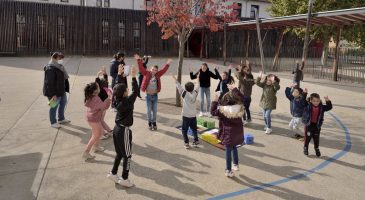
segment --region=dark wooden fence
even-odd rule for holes
[[[58,50],[68,54],[93,55],[110,55],[118,51],[125,52],[128,56],[137,53],[148,54],[160,56],[166,56],[177,55],[177,43],[175,39],[165,40],[161,40],[161,32],[156,24],[149,26],[146,25],[146,17],[147,13],[143,11],[112,9],[104,8],[72,6],[42,3],[23,2],[4,0],[0,0],[0,55],[45,55],[52,51]]]

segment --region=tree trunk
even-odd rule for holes
[[[281,29],[279,32],[279,37],[277,38],[275,50],[275,54],[272,66],[272,70],[275,71],[279,70],[278,69],[277,65],[279,57],[280,51],[282,44],[282,42],[284,34],[284,29]]]
[[[178,39],[179,45],[179,49],[178,66],[178,70],[177,79],[181,84],[182,76],[182,72],[183,60],[185,51],[185,47],[184,38],[179,37]],[[176,89],[176,105],[177,107],[181,107],[181,98],[179,93]]]
[[[334,62],[333,63],[333,81],[338,81],[338,74],[339,58],[340,42],[342,30],[342,25],[337,25],[336,43],[335,54]]]

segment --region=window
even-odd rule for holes
[[[133,40],[134,48],[139,50],[141,45],[141,37],[140,32],[141,26],[140,22],[134,22],[133,25]]]
[[[256,18],[256,14],[259,18],[259,5],[251,5],[250,19],[251,18]]]
[[[96,0],[96,7],[102,7],[102,0]]]
[[[107,20],[102,20],[102,43],[103,47],[108,47],[109,45],[110,34],[109,27],[109,21]]]
[[[146,6],[148,7],[153,6],[153,1],[151,0],[146,0]]]
[[[125,37],[126,33],[125,26],[125,21],[120,21],[118,25],[120,42],[120,47],[121,49],[125,49]]]
[[[47,48],[47,27],[46,20],[45,16],[38,16],[37,20],[38,38],[38,47],[41,48]]]
[[[104,6],[105,8],[109,8],[110,6],[110,0],[104,0]]]
[[[239,19],[240,19],[242,15],[242,4],[241,3],[237,3],[237,7],[238,8],[234,9],[237,13],[238,20]]]
[[[58,17],[57,20],[57,36],[58,48],[62,50],[65,49],[65,17]]]
[[[68,3],[70,1],[68,0],[60,0],[61,2]]]
[[[28,46],[26,44],[26,29],[25,31],[26,26],[26,22],[25,15],[23,14],[18,14],[16,15],[17,33],[17,47],[19,48]]]

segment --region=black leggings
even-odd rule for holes
[[[116,154],[116,155],[112,171],[111,171],[113,175],[117,174],[118,170],[118,168],[122,159],[123,159],[123,168],[122,177],[124,180],[128,179],[129,172],[130,168],[130,164],[132,155],[132,131],[128,128],[130,127],[121,127],[117,125],[114,127],[113,134],[113,138]]]
[[[308,126],[305,126],[304,131],[304,147],[308,148],[310,142],[313,137],[314,144],[314,148],[316,149],[319,148],[319,143],[320,133],[321,129],[318,128],[316,123],[312,123]]]

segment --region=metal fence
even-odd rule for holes
[[[301,61],[303,49],[303,41],[293,35],[287,34],[284,36],[276,68],[274,71],[272,68],[276,47],[275,49],[276,40],[279,36],[279,31],[275,30],[271,30],[262,32],[264,54],[265,58],[264,61],[265,69],[269,71],[291,72],[296,65],[297,60]],[[236,30],[227,32],[227,61],[230,62],[238,63],[243,59],[248,58],[254,68],[261,67],[257,36],[257,31]],[[363,83],[365,83],[365,49],[360,49],[340,48],[338,79],[340,81]],[[328,53],[327,60],[322,58],[323,49],[324,47],[317,42],[312,41],[308,50],[308,57],[304,71],[305,75],[310,75],[315,78],[319,78],[332,79],[333,71],[334,49],[328,49]],[[211,59],[223,60],[223,32],[217,32],[215,33],[209,33],[207,41],[208,55]],[[246,44],[248,40],[250,44]]]
[[[24,2],[5,0],[0,0],[0,54],[5,55],[44,55],[51,51],[58,50],[63,51],[68,54],[97,55],[109,55],[118,51],[123,51],[130,55],[134,53],[144,53],[162,56],[177,55],[177,43],[175,39],[165,40],[161,40],[161,31],[156,24],[149,26],[146,25],[146,17],[147,13],[145,11],[125,10],[104,8],[73,6],[55,4]]]

